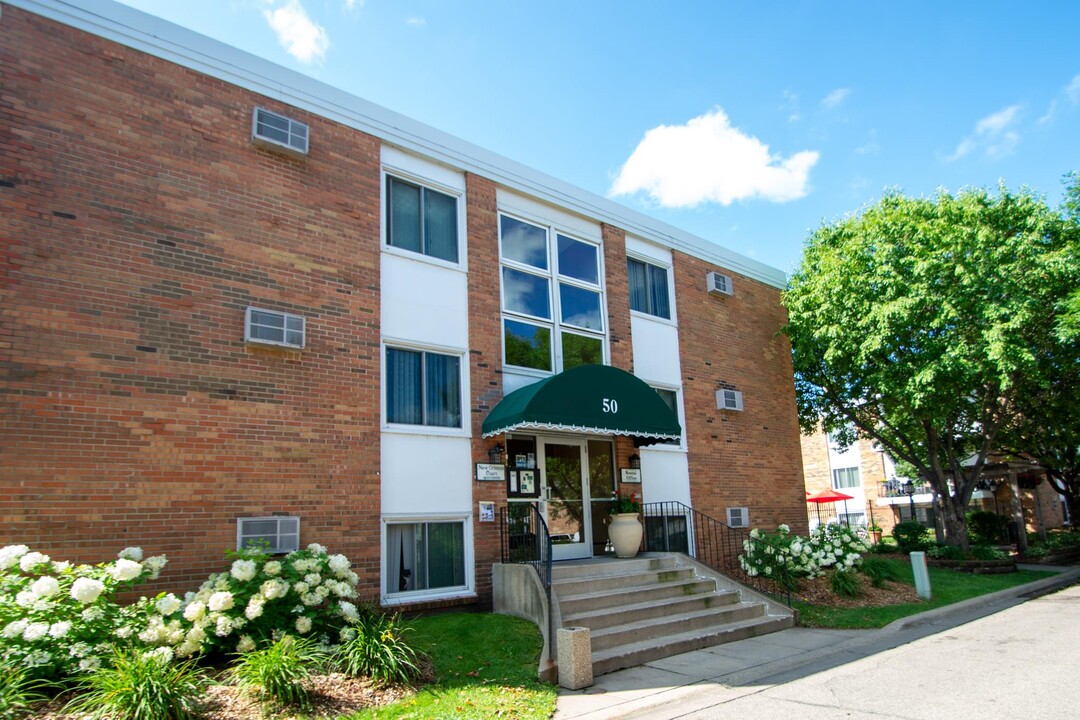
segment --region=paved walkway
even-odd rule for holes
[[[826,630],[797,628],[675,656],[599,677],[595,685],[580,691],[560,691],[554,720],[607,720],[617,718],[762,718],[785,717],[808,719],[846,717],[922,719],[1012,717],[1075,717],[1080,703],[1080,686],[1073,681],[1080,667],[1080,568],[1031,568],[1060,570],[1058,576],[896,621],[882,630]]]

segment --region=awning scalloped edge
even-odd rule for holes
[[[644,437],[653,439],[677,441],[681,439],[680,435],[623,430],[619,429],[593,427],[552,423],[530,422],[521,422],[491,431],[483,433],[482,437],[487,438],[514,431],[525,430],[586,433],[591,434],[636,437]]]

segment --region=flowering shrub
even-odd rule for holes
[[[50,557],[21,544],[0,548],[0,664],[24,668],[30,677],[49,678],[96,669],[115,649],[132,643],[132,629],[146,622],[146,602],[122,608],[111,599],[115,594],[148,579],[156,579],[168,560],[163,556],[145,558],[140,548],[127,548],[120,553],[117,560],[92,566],[53,561]]]
[[[867,544],[852,530],[846,526],[831,524],[816,528],[808,538],[790,534],[790,528],[782,523],[775,533],[763,533],[757,529],[752,530],[743,544],[744,553],[739,556],[741,568],[752,577],[763,577],[773,581],[782,588],[789,591],[795,590],[800,577],[813,578],[823,573],[826,568],[834,567],[840,571],[847,571],[857,567],[861,562],[861,554],[868,549]]]
[[[313,543],[305,549],[294,552],[279,560],[253,549],[237,553],[228,571],[211,575],[195,593],[188,593],[183,603],[168,595],[157,602],[139,638],[148,644],[172,648],[177,657],[187,657],[212,649],[243,653],[271,644],[285,634],[316,637],[322,645],[336,645],[340,640],[341,630],[357,617],[356,599],[358,578],[346,556],[328,554],[325,547]]]

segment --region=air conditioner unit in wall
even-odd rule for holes
[[[743,392],[727,389],[716,390],[717,409],[743,411]]]
[[[727,517],[727,526],[734,528],[744,528],[749,526],[748,507],[730,507],[726,509]]]
[[[731,296],[733,293],[731,277],[717,272],[707,272],[707,290],[710,294]]]
[[[309,145],[309,127],[303,123],[263,108],[256,107],[252,119],[252,141],[265,149],[295,157],[307,156]]]

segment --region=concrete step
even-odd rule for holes
[[[650,570],[593,577],[582,577],[566,580],[553,580],[552,587],[558,593],[560,598],[612,591],[628,588],[695,579],[692,568],[673,569]]]
[[[655,570],[657,571],[673,569],[677,566],[674,556],[669,555],[653,556],[643,554],[631,559],[606,558],[596,558],[586,561],[565,561],[553,563],[552,572],[553,582],[586,578],[595,578],[613,575],[623,575]]]
[[[559,599],[560,609],[563,616],[580,614],[592,611],[617,609],[625,606],[674,598],[701,595],[716,591],[715,581],[688,577],[674,581],[635,586],[593,589],[587,584],[573,587],[581,594],[566,594],[563,587],[553,585],[553,590]]]
[[[790,616],[763,616],[711,628],[706,631],[697,630],[656,638],[650,638],[593,652],[593,674],[597,676],[625,668],[638,666],[654,660],[702,648],[723,644],[782,630],[794,626],[794,619]]]
[[[625,623],[620,623],[591,632],[591,640],[593,653],[623,645],[654,639],[663,640],[671,636],[698,631],[707,633],[734,623],[765,617],[764,605],[756,603],[740,603],[653,618],[649,618]]]
[[[711,609],[738,604],[740,599],[739,594],[733,591],[722,592],[700,592],[689,595],[683,594],[665,598],[645,599],[641,602],[621,604],[617,607],[605,607],[569,614],[564,609],[562,617],[564,626],[579,626],[588,627],[592,632],[617,625],[634,623],[639,621]]]

